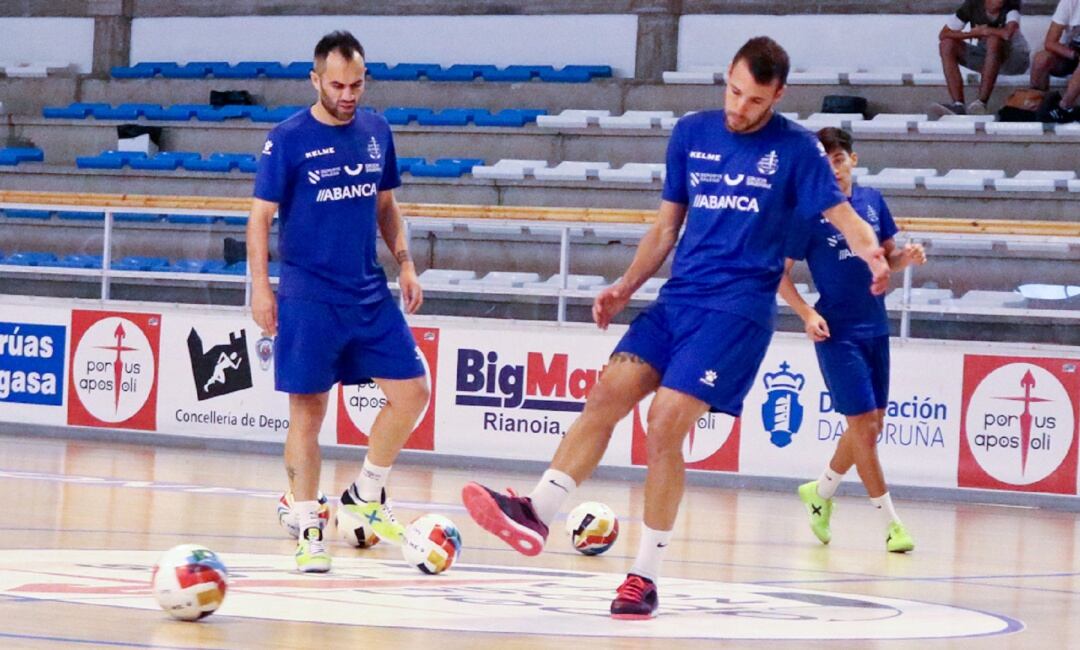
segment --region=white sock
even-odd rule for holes
[[[641,537],[639,543],[638,552],[630,572],[648,578],[657,584],[660,573],[660,567],[664,553],[673,535],[673,530],[663,531],[654,530],[643,524]]]
[[[836,492],[844,475],[833,471],[831,467],[827,466],[818,481],[817,486],[817,493],[819,497],[826,500],[832,498]]]
[[[382,491],[386,484],[391,467],[381,467],[373,464],[366,456],[363,466],[354,483],[358,497],[367,502],[380,500]]]
[[[545,524],[549,524],[558,513],[565,501],[576,490],[577,484],[572,477],[565,473],[554,469],[548,469],[544,473],[533,491],[528,495],[537,514]]]
[[[300,533],[300,538],[304,537],[304,531],[312,527],[319,527],[319,516],[318,518],[319,503],[315,500],[309,501],[296,501],[293,505],[293,511],[297,517],[297,523]]]
[[[878,511],[888,523],[895,522],[899,524],[902,523],[894,508],[890,494],[887,492],[881,496],[876,498],[870,498],[871,502]]]

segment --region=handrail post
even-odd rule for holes
[[[565,294],[568,284],[569,254],[569,235],[570,227],[567,225],[563,225],[560,230],[560,264],[559,268],[560,280],[559,284],[560,288],[558,298],[557,319],[560,324],[565,322],[566,316],[567,298]]]
[[[101,298],[103,302],[110,300],[110,280],[109,273],[111,266],[112,231],[113,221],[113,210],[107,208],[105,212],[102,259]]]

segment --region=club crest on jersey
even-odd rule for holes
[[[371,159],[376,160],[381,157],[381,150],[377,141],[373,135],[368,142],[367,149],[368,154]]]
[[[265,141],[264,146],[262,150],[262,154],[268,156],[272,153],[273,142],[269,139]]]
[[[778,171],[779,163],[779,158],[777,153],[774,149],[760,159],[757,164],[757,170],[762,174],[768,176],[772,176]]]

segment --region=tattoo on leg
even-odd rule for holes
[[[290,465],[286,466],[288,481],[289,479],[290,483],[294,480],[296,476],[296,472],[295,468]]]
[[[609,360],[610,363],[627,362],[641,364],[645,363],[644,359],[634,354],[626,352],[619,352],[612,355]]]

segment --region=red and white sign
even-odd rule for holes
[[[337,444],[368,446],[372,425],[386,402],[386,396],[373,381],[361,385],[339,386],[338,391],[337,424]],[[417,353],[425,368],[429,383],[430,399],[405,445],[405,449],[434,450],[434,436],[435,406],[438,369],[439,329],[434,328],[411,328],[417,344]]]
[[[737,472],[739,468],[740,428],[740,420],[726,414],[707,412],[695,422],[684,440],[682,452],[687,469]],[[642,400],[633,410],[633,435],[631,453],[631,463],[636,466],[647,465],[648,456],[647,449],[648,445],[646,420],[655,392]]]
[[[1077,488],[1077,415],[1080,396],[1080,362],[1067,359],[983,356],[967,355],[964,362],[963,412],[958,473],[958,485],[964,487],[1074,494]]]
[[[73,425],[137,429],[153,431],[156,425],[157,378],[161,316],[157,314],[72,310],[68,414],[68,423]]]

